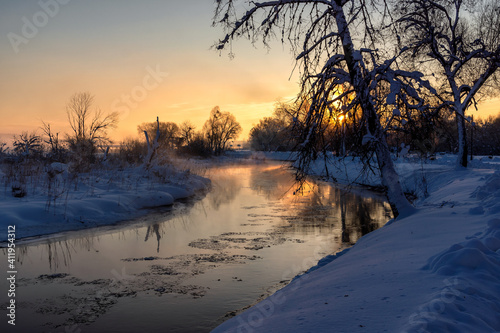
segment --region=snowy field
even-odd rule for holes
[[[418,211],[411,216],[394,221],[364,237],[353,247],[341,253],[324,258],[306,274],[296,277],[294,281],[268,298],[219,326],[213,332],[443,332],[500,332],[500,173],[499,158],[476,157],[469,170],[455,170],[455,156],[438,156],[436,160],[422,163],[415,159],[406,158],[395,161],[406,189],[419,197],[415,202]],[[339,164],[329,166],[329,175],[341,182],[352,182],[378,185],[377,176],[359,175],[360,164],[348,158]],[[318,175],[325,176],[324,163],[319,163],[311,170]]]
[[[36,165],[24,165],[4,166],[0,171],[0,179],[5,188],[0,193],[0,241],[7,241],[7,226],[15,226],[16,239],[112,224],[147,214],[149,208],[171,205],[176,200],[190,197],[197,191],[205,189],[211,184],[209,180],[186,171],[180,171],[172,166],[153,167],[149,171],[141,167],[129,168],[109,168],[103,167],[87,172],[71,172],[65,164],[53,163],[48,167],[41,169]]]

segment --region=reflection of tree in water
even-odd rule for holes
[[[28,248],[27,246],[17,245],[16,246],[15,250],[16,252],[16,259],[18,263],[22,264],[24,260],[25,257],[27,256]],[[7,247],[3,248],[1,248],[2,254],[4,257],[5,255],[5,262],[7,262],[8,255],[9,251],[9,248]]]
[[[386,205],[382,199],[373,196],[367,197],[342,189],[336,188],[332,186],[332,197],[330,200],[332,204],[338,207],[338,216],[340,217],[342,230],[342,242],[353,244],[364,235],[377,229],[387,222],[389,218]]]
[[[61,260],[64,266],[68,266],[71,261],[72,251],[74,252],[74,248],[71,246],[67,240],[59,242],[49,242],[45,245],[47,245],[47,250],[48,256],[49,266],[52,270],[52,264],[54,264],[54,268],[57,269]]]
[[[43,264],[48,263],[50,270],[56,270],[62,267],[69,267],[75,255],[81,252],[87,252],[91,251],[100,252],[94,247],[101,241],[101,229],[82,231],[73,235],[74,238],[56,237],[40,240],[39,243],[24,244],[17,244],[16,249],[16,260],[20,265],[27,264],[34,261],[42,262]],[[144,241],[146,242],[151,238],[156,238],[157,242],[157,252],[159,252],[161,239],[164,234],[165,223],[175,219],[176,225],[184,227],[189,223],[189,219],[184,218],[197,202],[189,200],[181,203],[177,203],[175,212],[172,208],[166,208],[156,212],[148,216],[149,224],[148,224]],[[121,241],[126,241],[128,237],[134,237],[143,232],[144,225],[131,226],[133,227],[116,230],[112,234],[116,234]],[[8,248],[2,248],[1,251],[3,256],[7,259],[8,253]],[[67,237],[71,237],[71,232]],[[105,237],[106,233],[102,235]]]
[[[148,225],[145,238],[145,242],[147,242],[150,236],[156,235],[157,243],[157,253],[159,253],[161,236],[161,231],[160,233],[161,225],[158,223],[152,225]]]
[[[391,217],[390,212],[387,206],[383,200],[375,197],[364,197],[353,192],[335,187],[334,185],[318,182],[313,184],[308,184],[308,191],[302,194],[298,201],[284,204],[290,206],[295,212],[296,218],[290,221],[292,224],[290,231],[303,232],[304,228],[313,230],[317,232],[324,232],[325,227],[331,229],[331,233],[338,229],[342,243],[354,244],[360,237],[380,227],[388,221]]]
[[[300,219],[308,224],[332,224],[332,215],[334,215],[333,206],[334,206],[330,200],[330,193],[325,192],[325,187],[317,185],[313,183],[307,182],[302,185],[300,191],[295,191],[294,197],[291,197],[290,205],[296,210],[297,215]]]
[[[294,182],[293,175],[285,166],[267,166],[263,165],[262,167],[255,167],[250,169],[250,188],[258,194],[263,196],[268,200],[278,200],[280,199],[289,193],[294,191],[296,187]]]
[[[51,270],[56,270],[61,266],[68,267],[71,263],[72,259],[72,255],[80,251],[89,251],[94,248],[94,242],[99,239],[93,235],[71,239],[53,239],[55,240],[47,239],[45,242],[35,246],[25,245],[19,245],[16,249],[16,253],[17,261],[22,265],[25,259],[29,258],[30,254],[35,254],[43,258],[45,256]],[[6,255],[6,251],[2,252]],[[45,259],[37,259],[42,261]]]
[[[357,199],[350,202],[350,206],[348,210],[350,212],[351,216],[350,234],[356,238],[355,240],[359,239],[360,237],[377,229],[387,222],[388,219],[383,200],[378,200],[374,198],[365,198],[358,196]]]
[[[68,239],[64,239],[46,240],[45,242],[35,246],[31,245],[19,245],[16,250],[17,261],[22,265],[23,263],[30,255],[35,254],[42,257],[42,262],[45,256],[51,270],[56,270],[61,267],[69,267],[71,263],[73,255],[79,252],[95,250],[94,245],[96,241],[99,242],[99,237],[94,235],[89,235],[83,237]],[[159,252],[160,242],[163,232],[161,223],[156,223],[154,224],[148,225],[145,238],[145,242],[147,242],[149,238],[155,236],[157,241],[157,252]],[[7,257],[7,249],[2,249],[3,254]],[[125,234],[123,231],[122,235],[124,238]],[[143,227],[137,229],[139,230]]]
[[[341,235],[341,239],[342,243],[351,243],[350,239],[350,235],[347,231],[346,217],[347,209],[347,201],[345,197],[345,195],[340,194],[340,200],[339,204],[341,213],[341,231],[342,229]]]

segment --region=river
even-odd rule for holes
[[[361,190],[347,191],[320,181],[308,181],[299,192],[293,182],[293,172],[277,162],[218,166],[207,169],[206,176],[212,179],[212,190],[199,198],[177,203],[173,207],[157,210],[140,219],[106,227],[58,234],[19,243],[17,248],[16,327],[7,326],[5,315],[0,326],[3,332],[208,332],[233,314],[289,282],[293,277],[314,265],[323,256],[337,252],[355,243],[361,236],[382,226],[390,217],[390,207],[380,195]],[[0,250],[0,261],[7,264],[7,249]],[[6,280],[2,278],[1,293],[6,294],[8,287]],[[8,305],[4,294],[1,298],[2,310]]]

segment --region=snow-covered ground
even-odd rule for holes
[[[419,196],[415,203],[418,212],[408,217],[389,222],[386,226],[361,238],[356,245],[344,252],[324,258],[306,274],[296,277],[293,282],[273,295],[219,326],[213,332],[449,332],[500,332],[500,172],[497,158],[476,158],[468,170],[455,170],[455,156],[438,156],[437,160],[421,163],[406,158],[395,161],[405,187]],[[342,182],[350,181],[378,185],[377,176],[359,176],[360,165],[355,160],[347,159],[338,166],[329,166],[329,174]],[[324,176],[324,166],[320,162],[311,169],[313,173]]]
[[[180,171],[172,166],[153,167],[150,171],[141,167],[129,168],[104,167],[82,173],[70,172],[65,164],[54,163],[50,166],[41,168],[36,165],[4,165],[0,172],[0,180],[4,187],[0,194],[0,241],[7,240],[8,226],[15,226],[16,239],[111,224],[130,219],[146,214],[149,208],[171,205],[174,201],[192,196],[195,192],[206,188],[211,184],[209,180],[186,171]]]

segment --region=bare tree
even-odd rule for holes
[[[194,137],[196,127],[188,120],[189,121],[184,121],[180,126],[179,130],[180,132],[180,136],[183,143],[183,144],[188,145],[190,144]]]
[[[105,115],[100,109],[93,109],[94,96],[87,92],[73,94],[66,107],[67,116],[72,132],[71,134],[67,135],[67,140],[73,150],[80,151],[84,151],[93,154],[97,146],[104,146],[111,142],[107,135],[107,131],[112,128],[116,127],[118,120],[118,113],[114,112]]]
[[[412,51],[412,57],[418,61],[423,69],[428,69],[428,75],[436,77],[433,81],[441,102],[438,108],[450,110],[456,115],[459,147],[457,165],[467,167],[467,148],[466,121],[470,120],[466,115],[466,111],[480,99],[500,90],[500,85],[498,81],[498,71],[500,64],[500,5],[497,0],[404,0],[395,3],[395,9],[400,17],[397,22],[405,43]]]
[[[50,154],[57,159],[59,159],[61,154],[61,149],[62,149],[59,138],[59,133],[54,133],[52,129],[50,124],[43,121],[42,120],[42,124],[41,128],[46,137],[44,141],[50,148]]]
[[[301,71],[301,95],[311,105],[300,138],[298,166],[306,171],[312,158],[317,156],[316,148],[328,126],[326,122],[340,114],[347,114],[359,108],[362,114],[359,120],[365,134],[362,141],[375,152],[382,182],[387,190],[387,197],[395,216],[411,213],[414,209],[406,199],[393,163],[385,136],[385,131],[389,124],[381,123],[375,100],[380,86],[385,85],[390,88],[384,102],[394,111],[394,117],[389,117],[388,122],[397,117],[397,105],[402,102],[410,109],[421,109],[425,107],[419,97],[418,90],[429,86],[418,72],[405,71],[398,68],[398,60],[407,50],[385,47],[383,32],[378,26],[382,26],[385,20],[390,19],[385,3],[377,7],[375,1],[353,0],[292,0],[270,1],[245,1],[246,7],[236,8],[232,0],[218,0],[213,24],[225,27],[226,36],[215,45],[218,51],[228,47],[234,39],[243,36],[255,41],[261,38],[266,46],[272,37],[277,37],[284,43],[288,41]],[[355,96],[345,105],[339,106],[340,101],[350,95]]]
[[[220,155],[226,150],[228,141],[236,139],[238,137],[242,130],[240,125],[232,114],[228,112],[221,112],[218,106],[217,106],[212,109],[209,119],[204,123],[203,130],[208,141],[210,148],[215,155]]]

